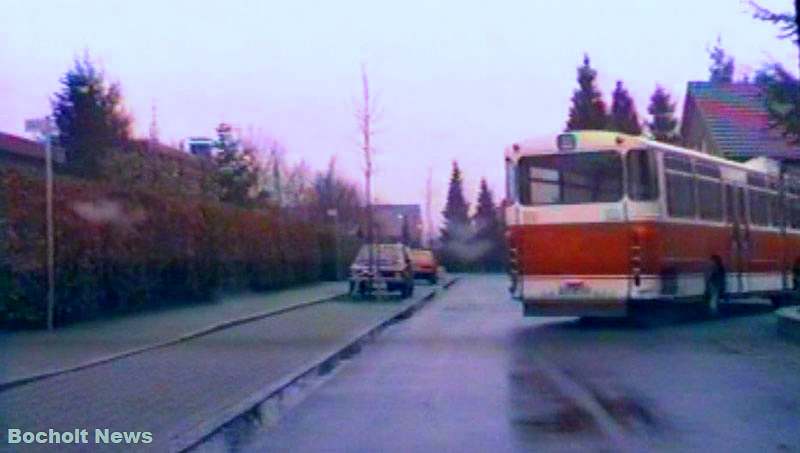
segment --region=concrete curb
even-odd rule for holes
[[[16,387],[59,375],[77,371],[96,366],[120,359],[173,345],[207,335],[232,327],[246,323],[281,314],[298,309],[333,300],[342,295],[332,296],[299,303],[278,309],[271,310],[241,317],[208,326],[172,339],[159,342],[137,348],[91,360],[75,365],[11,380],[0,383],[0,392]]]
[[[339,346],[324,354],[310,361],[297,372],[289,375],[247,398],[237,404],[218,410],[216,418],[190,428],[183,432],[172,437],[170,441],[170,451],[181,452],[197,447],[211,439],[227,425],[239,418],[259,409],[259,406],[277,396],[305,377],[325,373],[334,367],[341,359],[349,357],[365,343],[390,324],[409,317],[435,297],[439,293],[439,288],[433,288],[430,292],[412,304],[398,310],[382,321],[359,332],[343,345]],[[442,290],[449,289],[459,278],[454,276],[451,280],[442,285]]]
[[[788,307],[782,308],[776,311],[778,318],[777,328],[779,335],[792,340],[800,342],[800,307],[794,306],[796,307]]]

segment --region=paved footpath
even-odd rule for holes
[[[337,301],[307,306],[224,329],[186,341],[72,372],[62,374],[0,391],[0,451],[129,451],[172,451],[185,442],[188,433],[194,433],[233,407],[344,347],[357,336],[395,316],[399,311],[419,301],[436,289],[420,286],[413,299],[374,301]],[[88,429],[91,437],[94,430],[107,428],[113,431],[150,431],[154,442],[147,445],[66,445],[54,446],[29,445],[24,448],[6,443],[6,431],[9,427],[32,431]]]
[[[333,297],[346,291],[346,284],[341,282],[327,282],[263,294],[248,294],[224,297],[217,302],[166,309],[112,319],[82,323],[58,329],[53,332],[42,331],[0,332],[0,386],[22,379],[77,366],[179,338],[224,322],[285,308],[310,301]]]

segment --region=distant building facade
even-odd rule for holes
[[[403,242],[412,247],[420,247],[422,242],[422,232],[423,226],[420,206],[412,204],[377,204],[373,206],[373,217],[374,233],[376,241],[383,242]]]
[[[682,118],[681,133],[684,146],[703,152],[735,160],[743,161],[759,157],[767,157],[784,163],[786,167],[794,170],[800,168],[800,146],[791,145],[781,135],[780,130],[769,128],[769,115],[766,104],[766,98],[759,85],[743,82],[737,83],[688,82]]]
[[[0,132],[0,167],[11,167],[24,170],[44,173],[45,155],[45,147],[36,141],[15,135],[6,133]],[[64,163],[64,154],[60,149],[53,147],[53,160],[56,165],[56,170],[58,165]]]

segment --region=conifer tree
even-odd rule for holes
[[[652,121],[646,124],[656,140],[666,143],[674,144],[679,142],[680,138],[676,130],[678,122],[674,116],[675,104],[671,101],[670,96],[661,86],[657,86],[650,99],[650,103],[648,107],[648,112],[652,117]]]
[[[257,189],[259,168],[254,148],[250,146],[241,146],[240,142],[233,137],[230,126],[223,124],[218,129],[219,134],[218,145],[220,151],[215,157],[217,168],[217,180],[220,190],[220,200],[226,202],[247,206],[253,203],[256,194],[253,192]]]
[[[633,135],[640,135],[642,131],[634,104],[633,100],[623,85],[621,81],[617,81],[615,89],[612,96],[612,103],[611,114],[609,120],[609,129]]]
[[[569,112],[569,117],[566,126],[566,131],[591,129],[600,130],[605,129],[607,124],[607,119],[606,106],[599,91],[596,87],[595,81],[597,73],[590,65],[589,56],[585,54],[583,64],[577,70],[578,75],[577,79],[579,87],[574,93],[572,97],[572,105]]]
[[[800,79],[796,78],[787,70],[779,64],[773,64],[761,69],[756,78],[756,83],[760,85],[765,95],[770,118],[770,127],[779,129],[784,137],[791,143],[796,145],[800,144]],[[800,56],[800,0],[794,0],[794,12],[775,13],[762,7],[753,1],[749,2],[754,9],[754,18],[770,22],[780,27],[779,39],[791,39],[796,45]],[[800,57],[798,59],[798,66],[800,69]]]
[[[444,220],[444,225],[441,231],[442,261],[448,267],[455,270],[463,270],[465,266],[465,252],[469,249],[470,235],[470,220],[468,214],[469,207],[464,197],[462,176],[458,164],[454,161],[449,185],[446,205],[443,212]]]
[[[494,271],[501,270],[503,263],[503,248],[504,240],[502,232],[502,225],[499,220],[497,207],[494,202],[492,193],[487,184],[486,179],[481,180],[475,215],[473,218],[473,223],[475,231],[475,246],[481,253],[479,258],[479,262],[483,271]]]
[[[717,42],[714,48],[708,51],[712,63],[709,67],[709,81],[715,83],[733,83],[734,65],[734,59],[726,54],[721,45],[721,40],[718,36]]]
[[[68,168],[73,172],[81,176],[91,177],[99,175],[102,159],[113,149],[121,149],[129,142],[131,119],[123,109],[121,91],[119,85],[115,83],[108,85],[105,81],[103,73],[97,69],[86,54],[82,60],[75,60],[74,65],[61,79],[62,87],[61,91],[55,94],[51,103],[54,117],[58,130],[58,143],[64,149]]]

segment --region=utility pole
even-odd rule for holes
[[[365,161],[365,186],[367,229],[368,255],[368,285],[371,290],[373,283],[373,278],[372,274],[375,260],[374,253],[374,237],[373,224],[372,201],[372,153],[371,140],[372,132],[371,127],[372,115],[370,103],[369,83],[366,69],[362,64],[362,86],[363,104],[359,114],[359,125],[362,136],[362,149]]]
[[[53,330],[54,326],[55,288],[54,263],[54,229],[53,206],[53,175],[52,152],[52,137],[54,130],[52,117],[48,116],[43,118],[28,120],[25,123],[25,129],[43,136],[45,148],[46,195],[46,220],[47,250],[46,252],[48,289],[47,296],[47,330]]]
[[[426,183],[426,190],[425,194],[426,198],[425,214],[426,218],[426,229],[427,235],[426,242],[429,249],[433,249],[432,239],[433,241],[433,231],[432,208],[432,167],[429,167]]]

